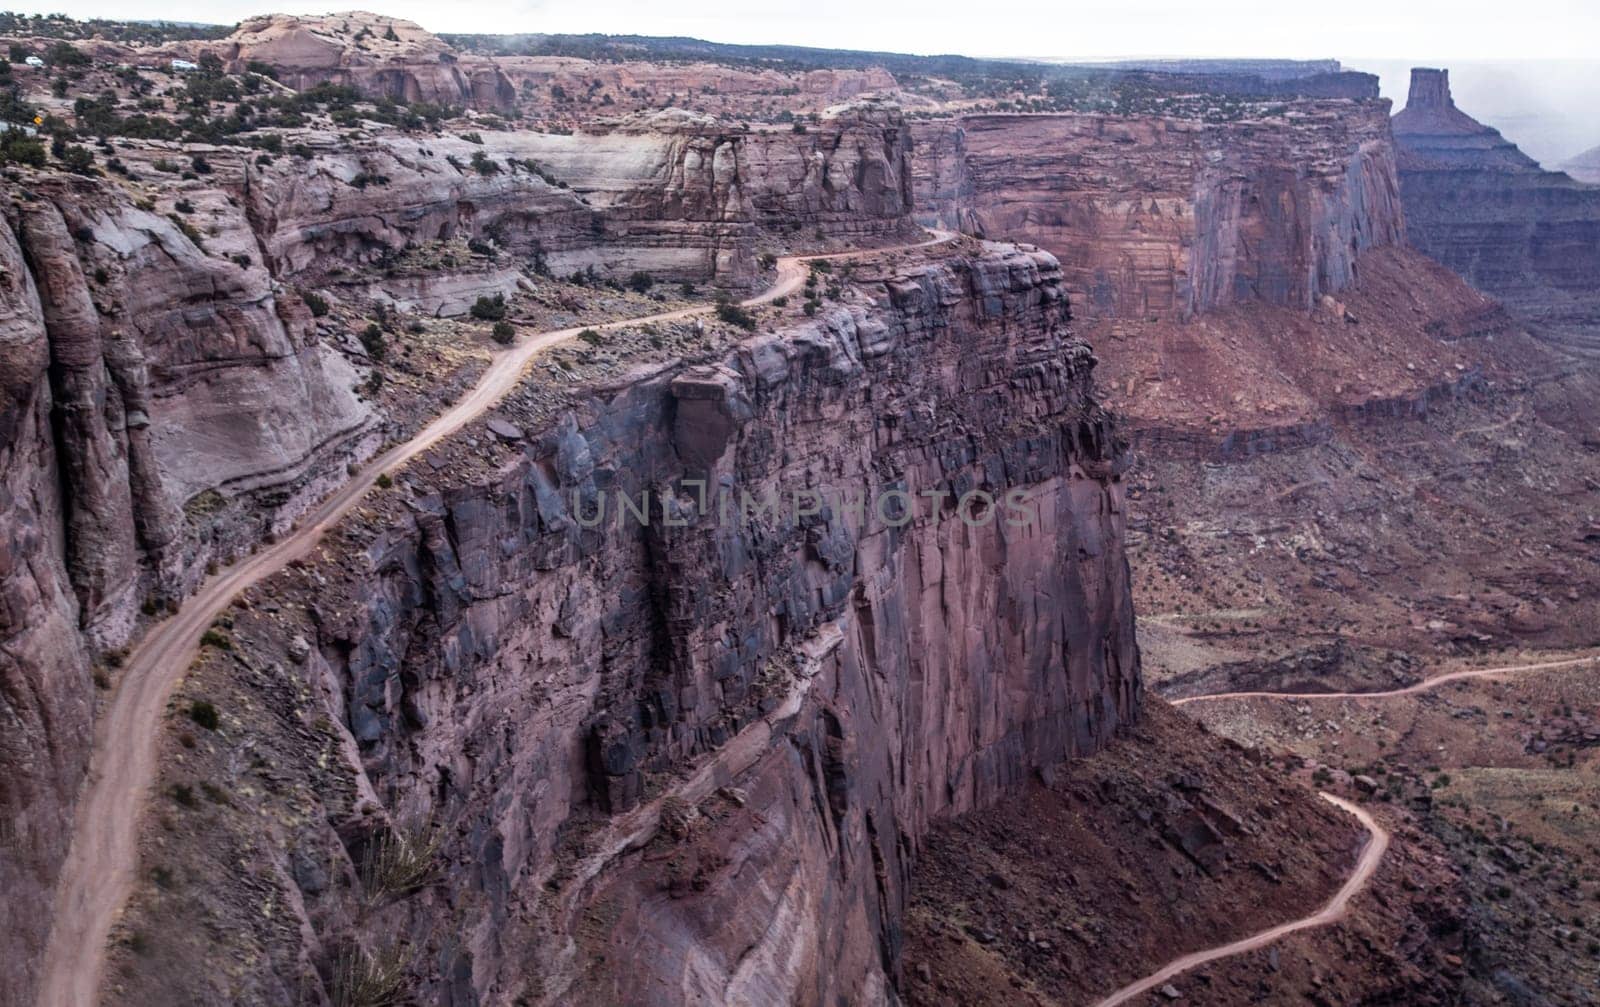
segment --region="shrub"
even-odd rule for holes
[[[391,830],[378,833],[368,844],[362,859],[360,874],[362,887],[373,902],[380,903],[402,898],[432,883],[438,874],[436,860],[441,844],[440,832],[431,830]]]
[[[300,296],[314,317],[325,317],[329,312],[329,305],[326,299],[313,291],[303,291]]]
[[[200,641],[201,647],[212,647],[222,650],[232,650],[232,640],[225,631],[213,627],[207,629],[203,634]]]
[[[185,784],[175,784],[171,787],[170,794],[177,803],[186,808],[195,808],[200,804],[191,787]]]
[[[601,345],[603,341],[603,336],[596,330],[591,328],[587,328],[578,333],[577,338],[592,346],[597,346]]]
[[[396,949],[371,957],[356,946],[340,955],[333,967],[331,979],[330,998],[333,1007],[390,1007],[407,1002],[405,993],[406,973],[403,960]]]
[[[393,481],[389,474],[385,472],[378,475],[375,480],[375,484],[378,488],[387,490],[393,487]]]
[[[177,213],[188,214],[194,212],[194,206],[185,198],[180,198],[174,204],[174,208]]]
[[[636,271],[630,275],[627,281],[627,286],[639,294],[647,293],[654,284],[654,278],[646,271]]]
[[[484,142],[480,133],[474,131],[461,135],[461,139],[471,143],[482,145]]]
[[[497,162],[490,158],[482,151],[475,151],[471,158],[471,165],[480,175],[491,176],[500,173],[500,167]]]
[[[480,296],[471,307],[470,313],[473,318],[486,321],[499,321],[505,318],[506,312],[506,305],[504,295],[496,294],[492,296]]]
[[[772,302],[774,306],[781,307],[785,307],[789,301],[787,295],[775,297]]]
[[[753,330],[756,326],[756,319],[752,314],[743,308],[730,302],[724,302],[717,305],[717,315],[720,320],[747,330]]]
[[[493,324],[492,335],[495,341],[502,345],[509,345],[514,341],[516,332],[515,328],[510,322],[500,321]]]
[[[201,155],[196,154],[191,161],[191,169],[197,174],[203,175],[211,173],[212,169],[207,160]]]
[[[219,713],[213,704],[204,700],[196,700],[191,703],[188,711],[188,715],[192,721],[203,728],[213,731],[218,729],[220,722]]]
[[[42,168],[47,164],[46,148],[42,142],[25,134],[19,130],[8,130],[0,136],[0,165],[13,164],[22,164]]]
[[[368,357],[374,361],[382,361],[386,355],[386,341],[381,327],[376,323],[369,323],[360,335],[359,339]]]
[[[820,302],[814,299],[808,299],[803,306],[803,311],[806,316],[810,317],[815,315],[820,306]]]

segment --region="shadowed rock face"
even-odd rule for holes
[[[1451,98],[1447,70],[1422,68],[1413,70],[1409,104],[1392,121],[1400,153],[1400,177],[1411,242],[1467,279],[1476,287],[1497,297],[1538,335],[1579,352],[1600,353],[1600,221],[1600,187],[1585,184],[1563,173],[1544,171],[1510,141],[1457,108]]]
[[[428,461],[377,500],[373,534],[331,547],[328,562],[283,576],[237,618],[235,655],[268,675],[231,676],[229,708],[297,711],[251,734],[274,767],[273,795],[300,809],[263,834],[257,813],[219,816],[227,848],[272,860],[281,849],[319,868],[282,875],[289,930],[249,912],[251,884],[216,861],[205,912],[225,916],[260,953],[234,989],[284,989],[353,933],[379,945],[404,936],[419,998],[560,1003],[887,1002],[895,985],[908,863],[931,820],[989,804],[1037,769],[1097,749],[1136,714],[1141,691],[1122,543],[1121,452],[1090,392],[1091,352],[1067,335],[1059,269],[1047,253],[995,246],[980,254],[885,271],[856,267],[857,297],[739,346],[719,361],[596,386],[492,474],[457,484]],[[439,824],[447,873],[430,892],[363,916],[345,879],[364,843],[386,822]],[[695,480],[733,492],[735,512],[724,521],[714,493],[702,515]],[[649,526],[619,511],[618,494],[651,493]],[[143,976],[127,989],[132,1001],[164,998],[163,977]],[[828,507],[797,515],[790,494],[823,490]],[[210,982],[198,961],[180,969],[185,982]],[[185,922],[145,915],[143,925],[186,928]],[[736,516],[748,492],[757,513]]]
[[[979,234],[1034,240],[1060,257],[1069,291],[1082,318],[1183,319],[1231,304],[1256,302],[1302,308],[1352,282],[1359,253],[1403,241],[1405,230],[1383,101],[1299,101],[1264,119],[1217,123],[1154,116],[1126,117],[1086,114],[969,117],[916,124],[916,186],[919,218]]]

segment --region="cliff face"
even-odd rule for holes
[[[922,219],[979,233],[1033,240],[1057,254],[1081,317],[1188,318],[1225,305],[1248,302],[1308,308],[1319,295],[1338,291],[1354,278],[1356,258],[1366,249],[1394,244],[1405,237],[1394,160],[1382,102],[1299,101],[1258,109],[1258,116],[1229,122],[1207,122],[1158,116],[1124,117],[1086,114],[970,117],[915,125],[917,207]]]
[[[1584,184],[1563,173],[1545,171],[1492,128],[1480,124],[1454,105],[1445,69],[1414,69],[1409,102],[1393,121],[1395,140],[1401,152],[1400,175],[1411,240],[1417,247],[1499,299],[1537,335],[1581,352],[1600,353],[1600,187]]]
[[[244,216],[218,196],[210,255],[166,217],[138,208],[94,182],[58,178],[30,183],[28,197],[6,203],[0,234],[0,370],[5,377],[0,426],[4,479],[0,492],[0,661],[7,732],[0,754],[9,781],[0,791],[0,811],[18,826],[0,859],[6,931],[30,948],[48,917],[48,891],[69,834],[71,803],[87,757],[92,696],[89,655],[124,645],[141,617],[188,593],[210,557],[232,555],[292,518],[320,479],[340,471],[368,426],[369,416],[350,390],[354,372],[311,333],[308,314],[293,295],[284,302],[258,260],[245,267],[223,253],[256,248]],[[7,956],[6,968],[25,968],[31,955]]]
[[[217,984],[216,995],[254,1002],[324,969],[349,939],[380,948],[399,936],[418,997],[563,1003],[886,1002],[895,983],[908,862],[932,819],[985,805],[1037,768],[1096,749],[1135,715],[1141,690],[1124,560],[1120,452],[1090,392],[1091,353],[1067,336],[1059,269],[1047,254],[994,246],[981,254],[885,271],[859,267],[845,302],[694,367],[674,363],[582,390],[568,411],[465,482],[443,471],[454,449],[418,466],[320,561],[258,590],[233,616],[234,649],[197,668],[186,688],[212,697],[254,742],[257,764],[232,758],[228,741],[169,748],[167,780],[204,779],[236,796],[206,837],[163,832],[163,852],[203,873],[206,897],[179,922],[163,891],[142,891],[130,922],[163,945],[126,988],[130,1002],[163,998],[172,975]],[[361,914],[353,866],[390,825],[434,828],[445,873],[434,887]],[[200,967],[208,922],[224,918],[257,964],[230,979]],[[253,912],[264,882],[287,915],[268,926]],[[279,867],[247,880],[226,866],[237,855]],[[648,526],[620,507],[650,492]]]
[[[863,100],[832,109],[809,132],[740,132],[703,115],[675,111],[628,118],[580,135],[487,132],[480,145],[451,137],[427,138],[383,137],[355,150],[326,147],[308,163],[283,160],[267,167],[247,167],[250,208],[268,255],[284,275],[354,263],[386,268],[404,251],[451,237],[489,239],[521,261],[538,252],[559,275],[590,267],[617,277],[642,269],[664,278],[745,281],[754,269],[754,239],[765,230],[863,238],[896,235],[910,226],[910,137],[896,106]]]

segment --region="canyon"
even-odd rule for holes
[[[1569,711],[1541,730],[1535,708],[1588,697],[1564,672],[1600,642],[1600,452],[1591,346],[1588,185],[1539,167],[1453,106],[1443,71],[1417,70],[1408,109],[1393,118],[1373,79],[1330,63],[1144,66],[1004,74],[929,57],[722,60],[713,48],[624,60],[536,51],[519,39],[442,39],[400,19],[356,14],[251,19],[226,36],[79,43],[94,60],[74,89],[176,116],[210,93],[206,139],[116,134],[90,172],[11,162],[0,213],[0,459],[4,812],[2,1003],[32,1001],[63,892],[94,737],[122,696],[162,675],[126,871],[100,974],[71,975],[102,1002],[381,1003],[384,996],[450,1003],[1087,1003],[1173,960],[1315,915],[1359,871],[1348,917],[1165,977],[1156,999],[1221,1004],[1296,994],[1326,1002],[1491,1003],[1523,986],[1577,1004],[1589,965],[1552,966],[1592,928],[1579,852],[1517,799],[1569,787],[1591,720]],[[1565,693],[1496,694],[1505,722],[1466,745],[1482,710],[1405,689],[1430,669],[1488,665],[1557,668]],[[1571,879],[1538,913],[1488,888],[1478,829]],[[1278,693],[1381,693],[1398,713],[1318,720]],[[1547,775],[1495,793],[1496,822],[1449,801],[1536,766]],[[53,118],[94,114],[48,95],[47,75],[18,67],[19,86]],[[203,62],[188,82],[159,68],[173,57]],[[1367,828],[1314,792],[1363,804]],[[1518,926],[1570,934],[1517,946]],[[194,632],[160,643],[174,612]]]

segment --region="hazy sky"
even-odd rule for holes
[[[1011,0],[995,5],[947,1],[831,0],[765,3],[743,0],[515,0],[509,2],[441,3],[434,0],[364,0],[359,6],[413,20],[436,32],[592,32],[693,36],[724,42],[779,43],[905,52],[1085,59],[1127,56],[1245,56],[1421,59],[1592,58],[1600,31],[1600,3],[1589,0],[1345,0],[1311,5],[1293,0],[1133,0],[1086,3],[1063,0]],[[30,13],[60,11],[76,16],[184,20],[226,23],[263,12],[318,13],[350,7],[282,0],[51,0],[12,8]]]

